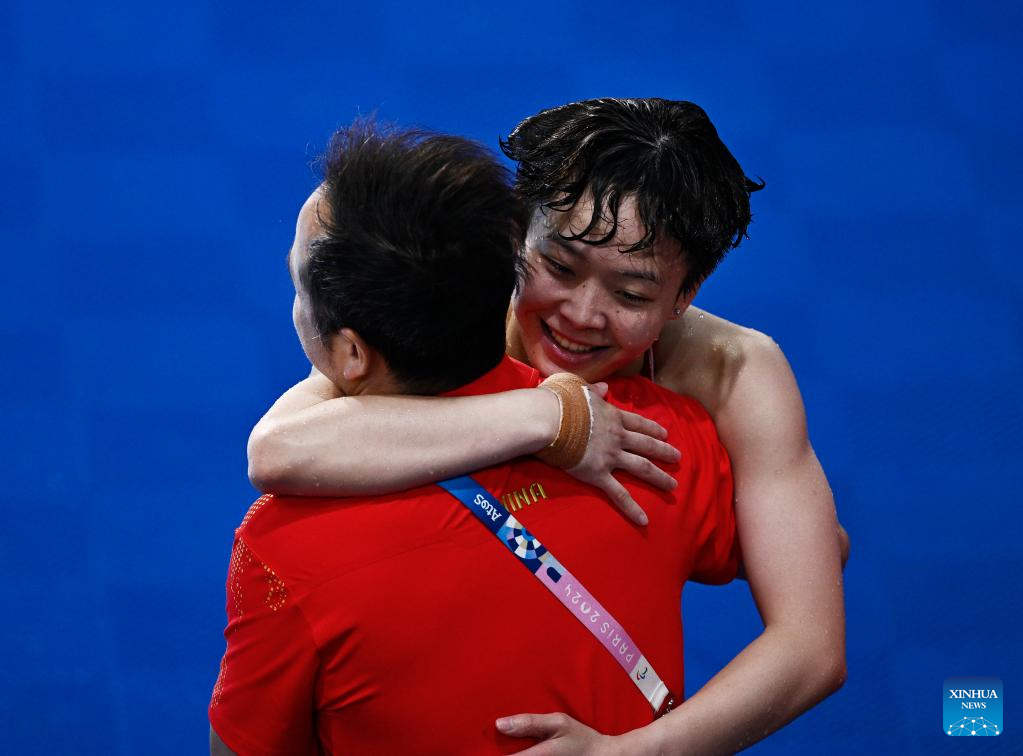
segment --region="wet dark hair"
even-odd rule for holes
[[[435,394],[469,383],[494,367],[505,354],[505,312],[519,273],[519,251],[528,217],[512,189],[509,173],[484,146],[469,140],[417,130],[400,130],[362,120],[334,134],[323,160],[323,191],[328,211],[321,205],[320,220],[326,233],[310,242],[308,260],[300,274],[316,327],[327,345],[341,328],[352,328],[384,358],[393,374],[409,393]]]
[[[728,250],[738,246],[751,220],[749,195],[765,186],[749,178],[721,140],[707,115],[699,106],[683,100],[601,98],[576,102],[543,111],[522,121],[500,146],[506,155],[517,162],[516,190],[530,211],[571,211],[588,190],[594,198],[594,211],[586,227],[577,234],[560,234],[564,239],[604,245],[617,234],[619,205],[632,194],[646,234],[624,253],[650,247],[664,237],[679,241],[688,272],[681,289],[689,293],[715,269]],[[586,239],[603,219],[611,225],[605,237]]]

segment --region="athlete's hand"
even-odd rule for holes
[[[624,749],[618,747],[616,738],[602,734],[586,726],[564,713],[552,713],[550,714],[521,714],[497,720],[497,729],[504,734],[514,737],[525,737],[536,738],[543,741],[519,753],[526,756],[547,756],[575,754],[584,754],[588,756],[612,756],[627,753]]]
[[[679,460],[680,452],[674,447],[664,442],[668,433],[661,425],[637,414],[620,409],[604,401],[608,388],[607,383],[596,383],[588,386],[593,424],[585,455],[579,464],[566,471],[575,478],[601,489],[628,518],[640,525],[646,525],[648,521],[646,514],[620,482],[613,477],[612,471],[623,470],[660,489],[671,490],[677,485],[675,479],[656,466],[651,459],[671,464]]]

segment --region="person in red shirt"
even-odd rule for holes
[[[252,506],[236,532],[227,581],[227,647],[209,707],[212,751],[244,753],[476,753],[517,751],[524,743],[497,730],[496,718],[522,711],[560,711],[595,728],[594,740],[637,749],[656,714],[614,656],[450,494],[435,485],[395,494],[343,500],[263,496]],[[469,396],[516,389],[536,390],[540,373],[504,355],[504,316],[516,276],[523,217],[502,170],[485,151],[465,140],[413,132],[383,133],[359,123],[337,134],[329,150],[325,182],[305,201],[288,262],[296,290],[293,319],[310,362],[348,396],[412,393]],[[651,521],[643,528],[609,506],[597,490],[532,457],[483,469],[475,476],[610,612],[678,701],[683,693],[681,590],[687,579],[723,583],[735,577],[738,563],[729,461],[706,411],[694,400],[679,397],[638,376],[609,380],[605,399],[626,418],[679,450],[658,471],[674,481],[668,492],[660,479],[623,478]],[[633,419],[640,410],[659,425]]]
[[[745,237],[750,218],[749,193],[757,188],[722,141],[706,113],[695,103],[660,99],[600,98],[546,109],[521,121],[501,147],[517,163],[516,190],[531,214],[523,255],[527,270],[508,313],[506,350],[546,375],[566,369],[591,382],[642,371],[666,389],[695,398],[708,410],[731,459],[744,571],[764,627],[741,652],[671,716],[659,719],[651,741],[698,752],[733,752],[767,736],[836,691],[845,679],[845,631],[841,568],[849,543],[836,519],[832,493],[811,444],[799,388],[780,348],[768,337],[690,306],[693,296],[727,251]],[[523,389],[482,396],[444,398],[407,395],[347,396],[314,366],[308,377],[283,394],[254,428],[248,443],[249,478],[260,491],[280,494],[349,496],[392,492],[437,481],[543,449],[553,439],[560,406],[545,389]],[[646,516],[618,477],[625,471],[665,491],[674,483],[654,462],[668,460],[660,427],[600,400],[603,384],[595,383],[590,394],[594,427],[582,461],[567,472],[599,489],[633,521],[646,525]],[[507,732],[556,739],[558,747],[588,740],[593,732],[566,716],[521,714],[501,722]]]

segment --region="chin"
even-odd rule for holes
[[[545,353],[543,349],[538,349],[537,359],[532,360],[533,366],[546,376],[556,373],[563,372],[573,373],[590,383],[600,381],[609,376],[613,369],[596,361],[583,362],[575,361],[569,363],[557,359]]]

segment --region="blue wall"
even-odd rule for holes
[[[0,373],[3,479],[0,559],[8,579],[1,638],[0,751],[189,754],[205,748],[205,708],[223,647],[224,580],[231,534],[253,495],[245,479],[244,442],[249,428],[274,397],[307,369],[290,325],[290,287],[283,263],[296,212],[315,180],[308,164],[333,129],[361,112],[468,135],[492,145],[520,119],[544,107],[590,96],[659,96],[694,100],[705,107],[748,172],[766,178],[769,188],[755,196],[751,237],[706,285],[696,304],[774,335],[792,361],[805,396],[814,441],[855,548],[847,573],[849,682],[836,696],[758,747],[759,752],[961,752],[940,730],[941,682],[948,675],[999,675],[1008,691],[1006,734],[974,748],[1019,749],[1020,590],[1023,321],[1021,317],[1019,105],[1020,5],[851,2],[788,5],[752,2],[623,4],[595,1],[448,11],[411,3],[293,3],[272,11],[252,11],[253,3],[12,3],[0,5],[0,226],[4,247],[3,345],[9,361]],[[685,600],[690,693],[759,631],[746,586],[692,590]]]

